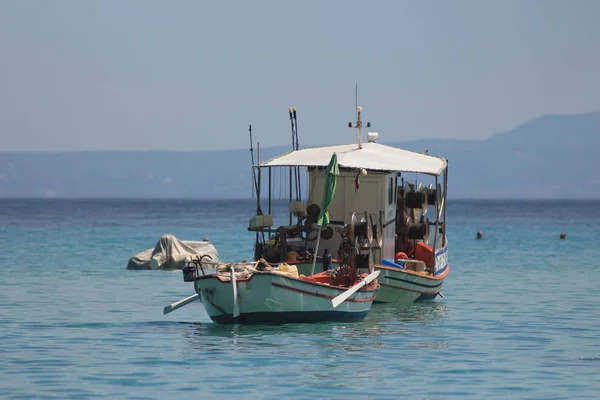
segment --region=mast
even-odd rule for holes
[[[358,100],[357,102],[358,92],[358,84],[356,84],[355,93],[356,120],[355,127],[356,129],[358,148],[362,150],[362,107],[358,106]],[[348,128],[352,128],[352,122],[348,122]],[[370,123],[368,122],[366,127],[370,127]]]
[[[361,117],[362,111],[362,107],[358,106],[357,105],[356,111],[357,109],[357,119],[356,124],[357,134],[358,148],[362,150],[362,135],[361,131],[362,127],[362,121]]]

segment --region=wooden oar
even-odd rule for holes
[[[165,315],[180,308],[197,300],[199,300],[200,296],[200,295],[196,294],[172,304],[164,307],[163,312],[164,316]]]
[[[347,290],[343,293],[337,296],[331,300],[334,308],[338,306],[353,294],[357,291],[364,286],[368,284],[379,276],[380,272],[378,270],[371,273],[359,283]]]

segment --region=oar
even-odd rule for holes
[[[343,293],[337,296],[331,300],[334,308],[338,306],[347,299],[353,294],[357,291],[364,286],[368,284],[379,276],[380,272],[378,270],[371,273],[359,283],[347,290]]]
[[[235,274],[235,269],[233,265],[231,267],[231,279],[233,294],[233,318],[235,318],[239,317],[240,311],[239,313],[239,308],[237,290],[237,284]]]
[[[197,300],[199,300],[200,296],[199,294],[196,294],[172,304],[164,307],[163,312],[164,316],[165,315],[180,308]]]

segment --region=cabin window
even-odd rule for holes
[[[393,178],[390,177],[389,180],[388,189],[389,187],[388,194],[388,202],[390,205],[393,204],[394,198],[394,185]]]

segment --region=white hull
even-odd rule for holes
[[[249,278],[236,280],[239,316],[234,319],[234,295],[232,281],[217,275],[205,275],[195,281],[195,290],[200,296],[207,313],[213,321],[224,324],[233,323],[271,323],[333,321],[360,321],[366,316],[377,294],[377,284],[373,283],[350,296],[347,300],[334,309],[331,300],[349,289],[310,282],[276,273],[268,272],[255,272]]]

